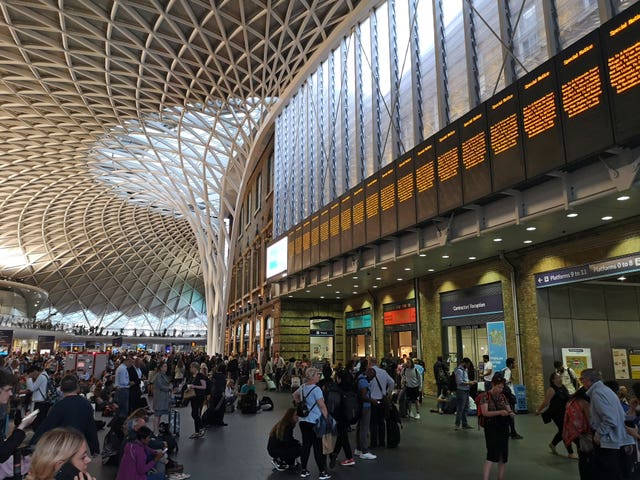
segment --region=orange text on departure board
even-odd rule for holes
[[[518,137],[518,127],[516,114],[515,113],[511,115],[491,126],[490,131],[490,141],[494,154],[497,155],[510,149],[517,145]]]
[[[319,242],[319,228],[316,226],[312,228],[311,233],[311,245],[313,246],[317,246]]]
[[[551,92],[523,108],[524,128],[528,138],[532,138],[554,127],[557,116],[555,105],[555,92]]]
[[[320,224],[320,241],[323,242],[328,240],[329,236],[329,221],[325,221]]]
[[[337,215],[331,217],[330,224],[330,236],[333,237],[339,235],[340,231],[339,226],[340,228],[340,219],[339,215],[335,214]]]
[[[310,232],[307,232],[303,233],[302,243],[303,247],[303,251],[307,251],[310,247]]]
[[[379,198],[377,190],[376,192],[372,194],[367,197],[366,202],[367,218],[371,218],[374,216],[379,214]],[[354,217],[355,219],[355,214]]]
[[[616,93],[620,94],[636,86],[640,83],[640,40],[633,45],[621,51],[608,59],[611,86],[615,89]]]
[[[342,212],[341,215],[341,221],[342,231],[346,231],[350,229],[351,227],[351,214],[350,210],[345,208]],[[343,204],[347,202],[348,201],[350,197],[348,197],[342,200]]]
[[[416,169],[416,183],[418,192],[424,192],[434,187],[435,175],[434,162],[430,161]]]
[[[597,66],[562,85],[562,97],[563,107],[569,118],[576,116],[598,105],[603,91],[598,67]]]
[[[487,149],[486,144],[485,132],[483,131],[475,135],[463,142],[462,147],[462,158],[465,169],[468,170],[484,162],[486,158]]]
[[[386,186],[381,189],[381,207],[382,211],[388,210],[394,207],[395,203],[395,184],[391,184]]]
[[[400,203],[409,200],[413,197],[413,173],[411,172],[406,175],[398,179],[397,186],[397,191],[398,199]]]
[[[438,156],[438,175],[440,182],[444,182],[454,177],[458,174],[458,149],[459,148],[455,147]]]
[[[364,205],[363,201],[360,201],[353,204],[353,224],[356,225],[361,224],[364,220]]]
[[[300,235],[298,235],[295,240],[295,250],[298,254],[299,253],[302,251],[302,236]]]

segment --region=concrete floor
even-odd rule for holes
[[[478,430],[454,431],[454,416],[428,413],[435,401],[426,397],[421,420],[404,419],[401,442],[397,449],[374,449],[378,459],[371,461],[357,459],[354,467],[342,467],[338,464],[332,472],[332,478],[338,480],[387,480],[391,478],[412,479],[464,480],[480,478],[485,455],[484,433]],[[266,449],[268,433],[290,403],[291,394],[268,392],[275,404],[275,410],[254,415],[243,415],[237,412],[224,417],[229,426],[207,430],[205,438],[197,440],[187,439],[194,430],[189,408],[181,408],[182,430],[178,460],[194,480],[216,479],[269,480],[286,480],[300,477],[291,473],[273,471]],[[578,478],[577,461],[567,459],[564,447],[558,445],[558,450],[566,456],[552,455],[547,446],[556,431],[554,425],[544,425],[541,419],[531,414],[516,416],[516,427],[525,440],[511,440],[507,478],[520,479],[569,480]],[[98,480],[113,480],[116,476],[115,467],[102,467],[98,456],[89,467]],[[312,455],[309,463],[310,479],[317,479],[317,469]],[[477,426],[476,417],[470,417],[470,425]]]

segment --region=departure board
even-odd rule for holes
[[[396,174],[395,169],[396,163],[394,162],[380,170],[380,237],[384,237],[391,234],[396,233],[398,229],[397,224],[396,184]]]
[[[525,167],[523,155],[521,127],[519,119],[520,107],[517,85],[513,84],[499,93],[486,102],[486,111],[489,134],[489,149],[492,173],[492,191],[498,192],[515,185],[525,180]]]
[[[294,248],[295,252],[294,265],[294,271],[300,271],[302,268],[302,261],[303,253],[302,255],[303,250],[302,245],[303,240],[302,229],[302,224],[300,224],[295,227],[294,238]]]
[[[487,119],[484,103],[469,112],[458,121],[462,162],[462,180],[463,204],[469,204],[491,193],[491,173],[487,133]]]
[[[310,251],[311,243],[311,223],[310,219],[305,219],[302,224],[302,268],[308,268],[311,264],[311,249]]]
[[[340,211],[340,199],[339,199],[329,204],[329,247],[330,245],[329,252],[330,257],[334,257],[340,255],[342,252],[341,242]]]
[[[352,204],[352,218],[353,224],[352,228],[353,234],[353,248],[358,248],[366,243],[365,216],[365,203],[364,184],[361,185],[351,190]]]
[[[320,244],[319,219],[319,214],[314,214],[311,218],[311,234],[310,257],[310,264],[313,265],[317,264],[319,262]]]
[[[519,88],[519,96],[522,110],[523,132],[523,143],[527,178],[533,178],[564,165],[565,161],[561,123],[559,111],[554,60],[550,59],[525,76],[518,82]]]
[[[369,243],[376,241],[380,238],[380,218],[381,214],[380,197],[380,181],[379,174],[377,173],[365,180],[365,201],[366,223],[366,242]]]
[[[353,248],[353,231],[352,208],[352,198],[351,193],[347,193],[340,198],[340,209],[341,247],[340,252],[345,253]],[[332,255],[333,257],[333,250]]]
[[[438,211],[435,171],[435,137],[431,138],[420,144],[414,150],[415,180],[416,188],[415,192],[416,198],[416,219],[418,224],[437,215]]]
[[[460,167],[459,137],[458,130],[458,122],[456,121],[448,127],[437,134],[435,143],[436,151],[436,182],[438,194],[438,212],[441,214],[448,212],[462,205],[462,187]]]
[[[286,233],[287,239],[287,274],[291,275],[296,271],[295,262],[295,228]]]
[[[609,107],[604,80],[604,72],[598,31],[594,31],[556,56],[556,69],[561,97],[561,108],[566,158],[567,162],[578,160],[611,147],[613,143],[613,134],[609,111]]]
[[[607,75],[607,83],[611,105],[615,139],[618,144],[632,142],[635,147],[640,141],[640,115],[638,111],[640,103],[640,3],[639,1],[601,27],[601,32],[603,51],[606,63]]]
[[[324,261],[328,259],[330,255],[329,234],[329,227],[330,221],[329,208],[324,208],[320,213],[319,225],[320,239],[320,249],[319,253],[320,257],[320,261]]]
[[[416,195],[414,165],[414,150],[395,161],[396,190],[397,198],[397,228],[400,230],[416,225]]]

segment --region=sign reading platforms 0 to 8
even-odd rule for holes
[[[640,115],[638,111],[640,100],[640,1],[636,3],[601,27],[602,43],[607,64],[608,82],[611,91],[610,95],[613,113],[615,139],[617,143],[623,143],[640,136]]]

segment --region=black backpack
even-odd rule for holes
[[[356,391],[348,391],[343,393],[342,400],[342,407],[341,409],[345,422],[352,425],[358,422],[360,418],[362,409],[362,404]]]
[[[450,392],[456,391],[457,389],[457,383],[455,374],[455,370],[449,375],[448,379],[448,383],[447,387]]]
[[[339,386],[334,382],[328,382],[325,386],[324,398],[327,409],[334,418],[338,416],[341,411],[341,407],[343,394]]]

